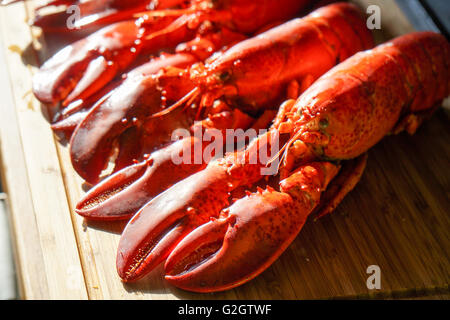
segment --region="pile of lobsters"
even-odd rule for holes
[[[130,219],[120,239],[117,256],[117,271],[123,281],[136,281],[163,262],[166,280],[177,287],[196,292],[210,292],[230,289],[251,280],[271,265],[296,237],[310,214],[322,216],[333,211],[347,193],[355,187],[365,168],[368,150],[385,136],[403,131],[413,134],[450,93],[450,44],[440,33],[416,32],[399,37],[376,47],[363,11],[353,4],[341,2],[326,5],[310,0],[139,0],[131,1],[109,0],[52,0],[47,6],[77,6],[79,17],[74,23],[75,30],[97,26],[97,31],[65,47],[45,62],[34,77],[33,92],[40,101],[55,109],[52,130],[70,137],[70,153],[74,170],[92,187],[76,206],[76,212],[88,219],[107,220]],[[265,131],[233,152],[199,161],[173,162],[173,156],[182,154],[192,161],[195,150],[206,150],[211,142],[199,139],[195,132],[207,133],[251,129]],[[44,14],[37,8],[33,24],[49,31],[68,31],[66,10]],[[193,133],[173,141],[173,132],[180,129]],[[281,146],[267,158],[260,152],[276,145]],[[277,169],[268,176],[263,169],[275,163]]]

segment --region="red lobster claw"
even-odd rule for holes
[[[107,164],[109,158],[113,150],[113,145],[117,138],[126,130],[132,126],[137,124],[137,119],[141,119],[151,114],[151,108],[145,108],[149,105],[160,105],[160,97],[158,90],[152,90],[150,89],[157,86],[151,77],[145,77],[142,81],[125,83],[115,91],[111,98],[98,105],[93,108],[75,130],[70,141],[70,153],[73,166],[77,173],[88,182],[93,184],[97,182],[100,174]]]
[[[315,162],[300,168],[288,178],[280,182],[280,191],[275,191],[271,186],[264,190],[259,189],[257,193],[251,194],[239,200],[220,213],[219,217],[199,227],[189,234],[175,247],[165,263],[166,279],[175,286],[191,291],[200,292],[208,292],[226,290],[240,285],[254,278],[271,265],[284,251],[295,238],[303,226],[308,216],[319,202],[321,193],[326,187],[331,179],[337,174],[339,167],[333,164],[325,162]]]
[[[70,137],[72,133],[79,124],[81,123],[88,113],[86,110],[79,110],[79,111],[51,125],[51,127],[54,132],[63,132],[68,137]]]
[[[43,65],[33,79],[33,91],[37,98],[44,103],[52,104],[64,100],[64,106],[77,99],[83,99],[96,92],[114,78],[118,71],[125,69],[139,54],[141,47],[140,43],[135,41],[141,36],[141,31],[134,21],[125,21],[108,26],[77,42],[64,48]]]
[[[127,167],[105,179],[90,190],[82,200],[76,205],[76,212],[89,219],[110,220],[130,218],[143,206],[159,194],[179,181],[204,168],[209,160],[207,156],[200,159],[195,158],[195,150],[203,152],[210,144],[195,134],[172,143],[165,147],[150,154],[147,159],[140,163]],[[198,128],[193,130],[203,130],[205,135],[210,128],[214,130],[224,130],[224,128],[248,128],[254,119],[236,109],[231,111],[224,111],[207,119],[202,127],[197,123]],[[266,126],[266,122],[260,120],[254,123]],[[182,154],[184,159],[177,158]],[[129,154],[129,149],[123,152]]]
[[[70,144],[70,148],[72,163],[78,174],[90,183],[96,183],[102,170],[104,169],[113,150],[113,145],[120,135],[130,128],[139,125],[150,115],[160,110],[161,104],[161,94],[152,75],[163,68],[169,66],[183,67],[197,60],[190,54],[177,54],[160,59],[156,59],[140,68],[140,72],[134,72],[135,75],[131,75],[106,99],[95,105],[74,131]]]
[[[62,49],[43,64],[33,79],[33,91],[36,97],[43,103],[54,104],[61,101],[64,107],[76,100],[83,100],[98,92],[116,76],[125,70],[143,54],[155,53],[167,47],[173,47],[192,35],[183,23],[175,24],[174,28],[166,29],[177,17],[166,16],[150,21],[128,20],[109,25],[82,39]]]
[[[152,153],[150,157],[142,162],[125,168],[112,175],[89,191],[86,195],[77,205],[75,211],[79,214],[90,219],[109,220],[126,219],[135,213],[151,199],[174,183],[199,170],[205,166],[203,163],[185,165],[181,164],[177,165],[172,161],[172,155],[178,154],[184,150],[191,149],[195,143],[195,137],[189,137],[174,143],[166,147]]]
[[[155,198],[140,210],[130,221],[124,231],[119,244],[117,259],[117,267],[119,275],[124,281],[131,281],[139,279],[164,260],[179,241],[196,227],[206,222],[212,217],[216,216],[228,202],[228,186],[224,183],[227,173],[221,166],[209,166],[204,170],[199,172],[178,183]]]
[[[231,192],[240,186],[260,179],[260,165],[252,165],[251,167],[233,166],[233,158],[226,158],[211,162],[205,169],[190,176],[179,182],[169,189],[159,195],[148,203],[132,218],[123,232],[118,248],[117,267],[120,277],[125,281],[132,281],[142,277],[166,258],[175,246],[192,230],[219,215],[221,209],[227,206],[232,196]],[[261,144],[256,141],[249,149],[253,151]],[[239,154],[239,157],[248,154],[244,152]]]

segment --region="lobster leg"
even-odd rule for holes
[[[81,110],[76,113],[72,114],[69,116],[51,125],[52,130],[57,133],[61,132],[64,133],[67,138],[69,138],[72,134],[72,133],[80,123],[84,120],[88,113],[88,111],[86,110]]]
[[[166,279],[176,286],[190,291],[201,292],[219,291],[232,288],[250,280],[262,272],[277,259],[295,238],[305,223],[308,216],[319,203],[322,191],[326,188],[330,180],[337,174],[340,167],[328,162],[314,162],[301,167],[280,183],[280,190],[276,191],[269,187],[238,200],[229,207],[221,211],[218,217],[197,228],[187,236],[175,247],[165,263]]]
[[[367,163],[367,152],[355,159],[344,161],[339,173],[331,182],[322,196],[319,204],[314,211],[315,219],[320,218],[334,211],[339,204],[348,193],[354,188],[361,178]]]
[[[397,134],[403,131],[407,132],[411,135],[413,135],[421,124],[432,116],[435,111],[440,107],[440,104],[436,104],[434,107],[418,112],[408,114],[401,119],[397,124],[392,131],[393,134]]]

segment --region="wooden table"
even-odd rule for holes
[[[356,189],[346,197],[335,213],[316,222],[309,221],[295,241],[276,263],[254,280],[236,289],[216,294],[192,294],[169,286],[162,278],[161,269],[157,269],[143,281],[124,285],[118,278],[115,268],[116,249],[123,223],[89,223],[73,212],[74,205],[84,192],[83,182],[74,172],[70,163],[67,147],[57,142],[46,119],[48,112],[31,94],[31,80],[41,59],[48,54],[48,48],[40,32],[27,26],[25,22],[33,12],[31,6],[40,2],[33,1],[0,8],[0,117],[1,173],[9,200],[17,266],[22,297],[28,299],[169,299],[179,298],[200,299],[300,299],[354,297],[398,298],[419,297],[449,298],[450,268],[449,251],[450,209],[450,129],[448,116],[442,109],[412,137],[402,134],[388,138],[371,150],[367,169]],[[376,32],[378,41],[414,30],[393,1],[359,1],[364,8],[369,4],[378,4],[382,10],[382,31]],[[381,269],[381,290],[369,290],[366,285],[368,265],[378,265]]]

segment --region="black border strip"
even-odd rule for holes
[[[402,10],[406,15],[411,23],[415,28],[416,30],[421,31],[432,31],[439,32],[441,31],[419,0],[395,0],[397,4]]]
[[[450,28],[450,21],[444,21],[443,19],[450,17],[450,2],[447,0],[419,0],[422,5],[436,25],[445,36],[449,40]]]

